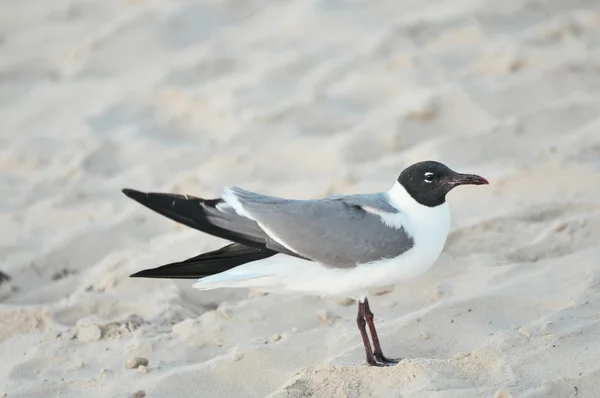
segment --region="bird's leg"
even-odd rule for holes
[[[375,328],[374,321],[374,314],[371,312],[368,300],[366,297],[363,304],[364,308],[364,317],[367,325],[368,325],[372,341],[373,339],[373,346],[374,350],[373,354],[376,360],[385,364],[395,364],[401,361],[400,359],[386,358],[383,354],[377,332]]]
[[[358,304],[357,325],[362,337],[366,355],[366,360],[368,364],[372,366],[376,366],[380,365],[376,360],[372,350],[371,344],[368,337],[366,329],[365,308],[365,303],[358,300]]]

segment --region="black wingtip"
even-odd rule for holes
[[[163,278],[176,279],[180,277],[180,276],[167,272],[161,267],[156,267],[158,268],[146,269],[135,273],[128,276],[131,278]]]
[[[165,266],[156,268],[143,270],[133,274],[128,277],[133,278],[140,278],[163,279],[200,279],[207,276],[195,267],[197,269],[189,269],[189,267],[185,267],[181,270],[177,269],[178,268],[172,269],[170,266],[164,267]]]
[[[131,278],[148,277],[147,272],[149,270],[143,270],[130,275],[129,277]]]
[[[235,243],[232,243],[219,249],[204,253],[180,262],[172,263],[149,269],[145,269],[130,275],[131,278],[150,278],[173,279],[199,279],[226,271],[246,263],[263,259],[273,256],[278,253],[267,249],[250,247]]]
[[[147,196],[147,194],[143,192],[132,189],[126,188],[121,189],[122,193],[131,198],[135,199],[136,197]]]

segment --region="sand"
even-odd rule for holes
[[[0,397],[571,397],[600,397],[600,55],[600,3],[593,1],[509,1],[476,0],[438,1],[315,1],[5,0],[0,3],[0,262],[0,388]],[[480,174],[492,181],[490,187],[466,187],[449,194],[454,223],[445,250],[436,265],[422,277],[372,294],[371,303],[386,354],[407,358],[397,366],[383,369],[365,367],[363,348],[355,323],[355,303],[345,299],[250,293],[245,290],[194,291],[190,281],[129,279],[132,272],[195,255],[224,243],[174,223],[138,205],[120,193],[122,187],[216,197],[225,184],[276,195],[301,198],[388,189],[404,166],[425,159],[437,159],[460,171]]]

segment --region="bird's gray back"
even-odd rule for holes
[[[415,242],[404,227],[396,228],[385,225],[380,216],[365,210],[365,208],[373,209],[378,212],[394,215],[399,211],[388,202],[385,193],[344,196],[340,195],[314,200],[292,200],[257,194],[237,188],[230,188],[244,209],[274,239],[302,256],[331,267],[346,268],[383,259],[396,257],[412,248]]]

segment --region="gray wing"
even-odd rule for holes
[[[272,251],[272,254],[282,253],[298,257],[302,257],[279,244],[272,239],[255,221],[237,214],[233,208],[220,199],[204,199],[188,195],[183,195],[164,193],[147,193],[129,189],[123,189],[123,193],[145,206],[175,221],[215,236],[258,249]]]
[[[274,240],[290,250],[302,256],[328,266],[343,268],[353,267],[358,264],[371,262],[386,258],[393,258],[411,249],[414,245],[414,241],[404,227],[396,228],[384,224],[380,216],[364,209],[374,209],[379,213],[398,214],[397,210],[387,202],[385,194],[334,196],[317,200],[290,200],[269,196],[260,195],[237,188],[229,188],[229,192],[236,198],[230,201],[225,194],[224,199],[235,207],[235,200],[242,208],[235,210],[244,213],[251,218]]]

